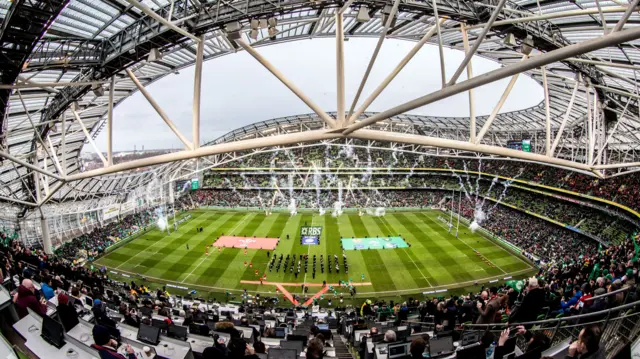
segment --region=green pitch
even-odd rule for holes
[[[344,214],[336,218],[329,215],[303,213],[291,216],[287,213],[274,213],[268,216],[263,213],[249,212],[224,212],[209,210],[196,210],[191,212],[193,217],[169,235],[155,228],[96,261],[99,266],[103,265],[116,272],[129,274],[135,281],[135,275],[141,275],[157,283],[169,283],[203,291],[222,292],[246,289],[266,293],[273,292],[273,286],[241,283],[241,280],[254,281],[258,279],[254,270],[267,274],[267,281],[282,283],[335,283],[351,279],[355,282],[362,282],[362,274],[371,285],[358,287],[358,297],[376,295],[380,296],[419,293],[427,291],[472,286],[476,281],[482,284],[497,279],[502,283],[504,277],[531,274],[531,265],[493,242],[461,225],[459,239],[448,232],[446,225],[438,217],[443,215],[437,211],[387,213],[384,217],[360,216],[356,213]],[[324,254],[326,271],[322,275],[318,262],[316,277],[312,279],[312,260],[305,276],[304,269],[296,279],[292,273],[268,271],[267,250],[248,250],[246,256],[243,249],[224,248],[220,251],[214,248],[209,249],[209,256],[205,255],[205,247],[222,234],[227,235],[281,238],[275,254],[317,255]],[[346,251],[350,274],[345,274],[342,262],[341,237],[369,238],[390,236],[401,236],[411,246],[406,248]],[[319,245],[300,245],[300,228],[300,226],[323,226]],[[326,255],[339,255],[340,274],[327,272]],[[286,287],[291,293],[300,293],[301,287]],[[245,267],[244,261],[253,263],[253,268]],[[204,227],[203,232],[196,232],[196,227]]]

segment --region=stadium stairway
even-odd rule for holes
[[[351,354],[346,344],[345,345],[345,340],[341,335],[337,335],[333,337],[338,339],[333,341],[334,348],[335,350],[335,354],[336,358],[341,359],[355,359],[355,356]]]

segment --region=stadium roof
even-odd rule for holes
[[[375,135],[357,129],[398,115],[422,123],[433,131],[414,134],[426,140],[413,138],[409,142],[496,154],[509,140],[530,139],[536,142],[534,153],[546,156],[573,169],[592,170],[598,177],[635,171],[640,161],[640,128],[636,72],[640,67],[638,0],[618,0],[570,1],[550,0],[484,1],[448,0],[418,1],[406,0],[386,1],[216,0],[211,1],[165,0],[0,0],[0,73],[2,77],[0,92],[1,135],[0,198],[29,207],[52,199],[75,198],[87,194],[114,191],[144,183],[151,177],[132,173],[106,174],[220,152],[214,149],[123,166],[107,166],[108,170],[81,174],[79,153],[106,126],[111,95],[116,105],[141,88],[196,62],[200,50],[205,60],[247,49],[256,57],[254,48],[288,41],[318,37],[358,37],[391,38],[416,42],[421,41],[465,51],[462,27],[468,31],[470,54],[481,56],[504,64],[504,68],[464,81],[451,81],[439,94],[378,114],[363,113],[344,135],[365,138]],[[509,77],[524,73],[548,88],[548,100],[530,109],[499,114],[499,104],[494,111],[498,116],[478,117],[473,127],[470,118],[441,118],[398,114],[452,91],[464,92],[479,82]],[[344,121],[340,115],[318,114],[327,123]],[[357,108],[342,105],[346,112],[360,114]],[[424,36],[439,27],[442,36]],[[160,165],[160,169],[175,170],[179,165]],[[444,143],[428,139],[434,137],[457,141]],[[465,67],[446,63],[461,72]],[[457,142],[484,146],[471,148]],[[527,61],[522,56],[534,48]],[[363,93],[359,105],[370,94]],[[545,162],[543,156],[534,160]]]

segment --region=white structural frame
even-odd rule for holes
[[[402,11],[400,0],[393,0],[391,10],[378,33],[378,42],[349,111],[345,112],[344,43],[354,29],[355,10],[364,5],[351,0],[339,7],[324,9],[315,17],[308,17],[303,24],[279,20],[278,37],[308,26],[314,26],[310,36],[326,36],[335,27],[337,112],[334,118],[307,96],[257,51],[257,46],[268,43],[270,37],[265,36],[254,42],[248,41],[250,28],[239,22],[238,39],[218,29],[196,35],[179,24],[198,19],[196,14],[181,15],[173,0],[167,14],[133,0],[126,1],[169,30],[184,36],[189,42],[180,46],[190,48],[195,60],[194,97],[191,141],[181,133],[146,89],[145,72],[165,66],[163,75],[155,75],[154,79],[176,71],[167,65],[140,62],[129,65],[107,81],[90,78],[73,81],[62,77],[57,81],[35,81],[25,73],[14,84],[0,84],[0,89],[13,90],[19,99],[31,128],[35,134],[35,149],[25,155],[14,155],[11,151],[0,150],[0,156],[11,162],[17,179],[22,182],[25,177],[38,173],[38,180],[34,182],[40,194],[34,201],[4,195],[0,199],[37,208],[52,199],[61,188],[83,184],[75,193],[92,193],[97,190],[115,191],[128,180],[118,176],[118,182],[103,183],[102,176],[145,167],[175,170],[180,167],[168,163],[218,155],[235,151],[259,150],[263,147],[340,139],[355,139],[401,143],[486,154],[543,163],[588,173],[604,178],[634,172],[639,165],[634,148],[617,149],[622,153],[614,163],[609,153],[617,147],[614,134],[633,131],[628,117],[637,118],[630,100],[640,98],[636,83],[608,69],[640,70],[640,66],[605,60],[597,51],[640,39],[640,29],[625,25],[633,17],[639,1],[635,0],[628,6],[611,6],[588,9],[531,14],[515,9],[505,0],[501,0],[493,7],[489,21],[469,26],[440,13],[451,9],[438,0],[430,1],[434,17],[423,16],[421,21],[414,21],[413,14]],[[231,53],[244,49],[275,76],[323,120],[324,128],[209,145],[200,147],[200,104],[203,62],[209,54],[218,51]],[[139,90],[185,146],[183,151],[117,164],[113,164],[113,109],[123,88],[132,88]],[[609,33],[605,24],[602,36],[528,57],[512,50],[484,46],[486,36],[497,26],[526,23],[534,25],[541,21],[582,16],[588,14],[621,14],[616,26]],[[539,69],[544,90],[544,127],[529,132],[540,137],[542,151],[527,153],[505,148],[504,138],[498,138],[496,125],[504,114],[499,112],[521,72],[536,77]],[[368,107],[413,57],[437,32],[443,88],[377,114],[364,114]],[[384,130],[390,119],[417,108],[468,90],[470,114],[465,138],[449,138]],[[96,98],[107,82],[109,91],[107,101],[72,106],[61,114],[60,120],[40,123],[31,118],[40,111],[30,111],[26,90],[41,89],[50,97],[56,96],[62,89],[89,86],[96,91]],[[418,41],[413,48],[356,110],[359,98],[386,37]],[[473,93],[474,88],[511,76],[509,85],[490,116],[478,120],[482,126],[477,135]],[[87,141],[97,152],[105,167],[82,172],[80,166],[69,168],[69,141]],[[557,62],[590,65],[610,76],[611,82],[593,83],[580,75],[570,79],[549,67]],[[474,55],[501,53],[512,59],[502,68],[474,77],[471,62]],[[611,109],[621,117],[608,133],[604,121],[605,103],[612,98],[601,98],[598,90],[627,97],[626,105]],[[464,50],[465,56],[450,80],[445,82],[443,46]],[[92,140],[99,129],[94,113],[101,107],[106,107],[107,149],[106,158]],[[552,102],[571,97],[561,121],[552,114]],[[52,124],[60,126],[61,138],[47,133],[40,137],[40,128]],[[581,121],[585,123],[584,138],[567,131]],[[462,34],[458,45],[442,41],[452,34]],[[421,26],[424,32],[404,37],[404,32]],[[234,1],[225,3],[240,12],[249,12]],[[575,108],[585,108],[582,119],[576,119]],[[466,68],[468,80],[456,81]],[[573,91],[562,83],[573,80]],[[66,121],[67,114],[73,117],[74,121]],[[20,123],[10,129],[21,130]],[[631,161],[623,160],[630,154]]]

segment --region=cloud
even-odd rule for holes
[[[205,62],[203,69],[201,112],[201,141],[210,141],[232,130],[253,123],[279,117],[311,113],[310,109],[276,78],[245,52],[243,51]],[[330,38],[297,41],[259,48],[260,52],[317,104],[326,111],[336,111],[335,41]],[[144,144],[145,149],[181,148],[181,143],[140,93],[136,93],[114,109],[114,151],[132,150],[135,144],[139,150]],[[439,56],[437,46],[425,45],[370,107],[368,111],[381,111],[437,90],[441,87]],[[194,68],[182,69],[178,75],[170,75],[149,86],[149,91],[184,135],[191,139],[191,118]],[[345,44],[345,64],[346,106],[348,111],[375,46],[376,39],[351,38]],[[390,39],[385,42],[360,99],[360,105],[415,44],[411,42]],[[542,87],[530,78],[521,75],[501,112],[517,110],[536,105],[543,99]],[[410,113],[446,117],[469,116],[468,95],[463,93],[427,106],[416,109]],[[477,116],[490,114],[510,79],[505,79],[475,89],[476,111]],[[463,58],[463,52],[445,49],[445,63],[447,79],[451,77]],[[499,64],[476,56],[473,61],[474,76],[499,68]],[[101,149],[106,148],[106,134],[103,130],[96,141]],[[466,79],[466,70],[459,80]]]

